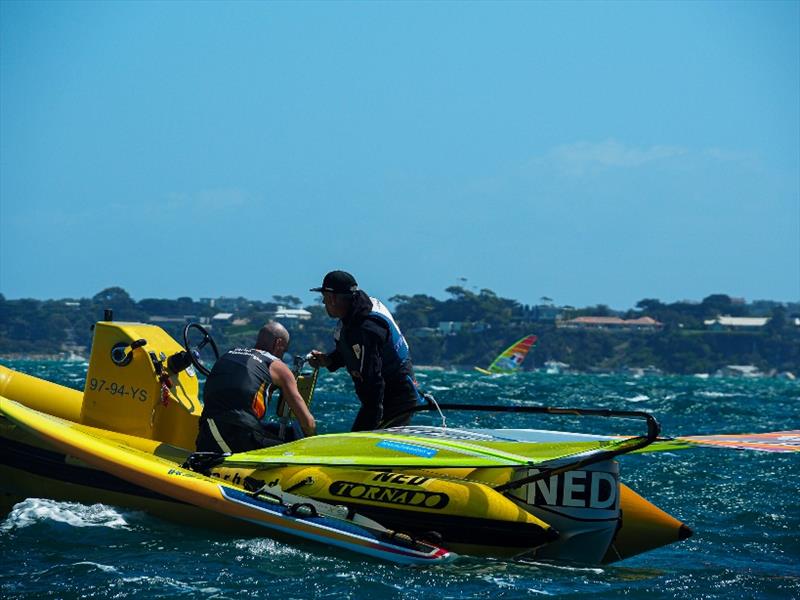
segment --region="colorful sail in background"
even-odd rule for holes
[[[537,340],[537,335],[529,335],[514,343],[497,356],[487,369],[476,367],[474,368],[483,374],[491,374],[512,373],[518,370],[523,362],[529,351],[533,347]]]
[[[681,441],[704,446],[716,446],[730,448],[757,450],[771,452],[800,452],[800,430],[790,430],[756,434],[692,436],[675,438]]]

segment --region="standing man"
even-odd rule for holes
[[[271,386],[278,386],[295,415],[305,435],[313,435],[315,431],[315,421],[298,390],[294,376],[289,367],[280,360],[289,345],[289,335],[287,330],[278,322],[268,322],[259,332],[254,348],[236,348],[224,354],[214,365],[206,381],[204,389],[204,407],[201,415],[196,445],[198,451],[236,453],[279,444],[283,441],[266,431],[259,420],[265,415]]]
[[[382,421],[394,426],[409,424],[412,414],[394,420],[402,412],[415,406],[421,399],[415,380],[407,343],[388,309],[379,301],[360,290],[354,277],[345,271],[332,271],[325,276],[321,287],[310,289],[321,293],[328,316],[339,319],[334,335],[335,349],[327,354],[313,349],[309,361],[312,367],[325,366],[331,373],[344,366],[352,378],[361,406],[351,431],[375,430]]]

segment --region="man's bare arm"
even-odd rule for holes
[[[282,391],[283,397],[296,417],[302,429],[307,436],[316,434],[316,424],[314,418],[300,394],[293,374],[289,368],[283,363],[279,361],[273,361],[270,366],[270,374],[274,383],[280,387]]]

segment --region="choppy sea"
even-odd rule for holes
[[[182,527],[150,515],[109,505],[56,502],[43,497],[26,499],[0,518],[0,598],[15,598],[359,598],[437,599],[558,597],[563,598],[800,598],[800,454],[780,454],[698,447],[687,451],[621,457],[621,475],[626,484],[694,529],[693,538],[610,566],[597,567],[518,560],[492,560],[463,557],[450,565],[432,568],[407,568],[374,561],[318,544],[277,542],[254,531],[252,538]],[[720,433],[762,432],[800,428],[800,382],[765,379],[726,379],[668,376],[636,378],[621,376],[523,374],[488,378],[473,372],[418,371],[418,382],[440,401],[530,404],[644,410],[656,415],[666,436]],[[609,433],[639,433],[635,422],[614,427],[602,419],[476,414],[448,415],[448,425],[555,429]],[[348,430],[357,406],[347,375],[322,375],[312,407],[321,433]],[[87,367],[85,363],[18,361],[6,366],[82,390]],[[415,423],[438,423],[438,417],[422,416]]]

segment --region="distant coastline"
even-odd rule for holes
[[[800,374],[800,302],[747,301],[716,293],[699,301],[684,301],[666,304],[654,299],[642,299],[633,309],[618,311],[603,305],[584,307],[561,306],[545,296],[536,304],[525,304],[484,289],[477,293],[454,285],[445,290],[449,296],[445,301],[423,294],[385,298],[410,345],[413,360],[420,372],[460,365],[467,369],[489,364],[509,343],[533,333],[539,338],[523,364],[523,370],[553,373],[691,374],[729,373],[733,376]],[[331,348],[334,324],[320,304],[305,306],[295,296],[275,296],[269,301],[230,298],[132,299],[124,289],[112,286],[90,298],[51,300],[8,300],[0,293],[0,360],[87,361],[92,343],[92,327],[110,310],[114,320],[144,323],[160,327],[180,343],[185,325],[195,321],[208,328],[222,351],[235,346],[251,344],[260,326],[271,319],[282,322],[292,334],[292,353]]]
[[[689,374],[667,373],[652,369],[632,368],[625,368],[617,370],[606,370],[593,368],[584,371],[572,369],[562,370],[554,370],[550,367],[526,368],[522,367],[518,373],[538,373],[550,376],[619,376],[637,379],[648,377],[694,377],[703,379],[716,378],[739,379],[776,379],[786,381],[798,381],[798,374],[791,371],[778,371],[762,372],[747,365],[727,365],[713,373],[693,373]],[[0,355],[0,363],[11,361],[18,362],[54,362],[78,364],[88,364],[89,358],[67,353],[44,354],[28,353],[5,353]],[[467,365],[424,365],[414,365],[415,370],[424,377],[426,373],[473,372],[473,368]]]

